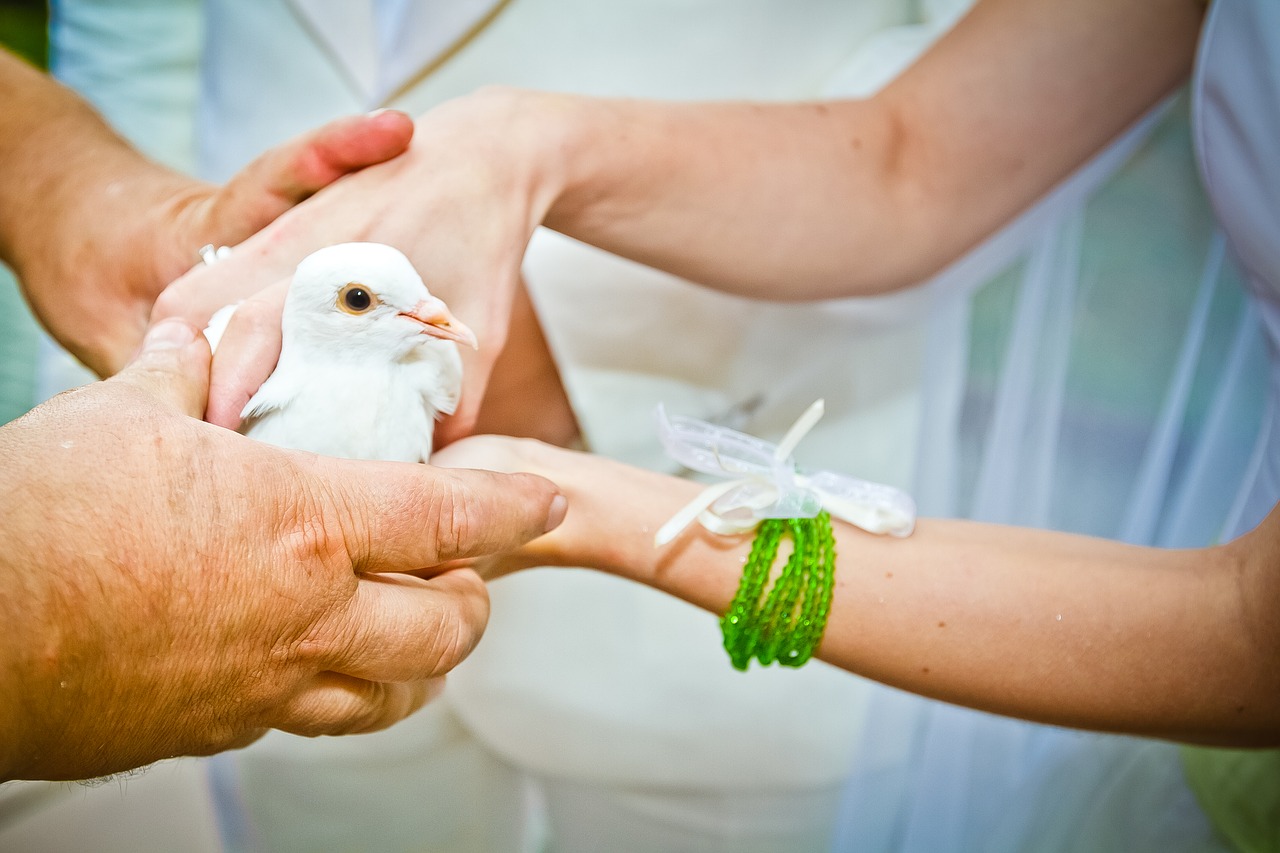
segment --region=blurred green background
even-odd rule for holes
[[[8,422],[26,412],[35,403],[36,373],[36,354],[38,350],[38,335],[36,323],[31,316],[12,276],[7,269],[0,265],[0,423]],[[47,67],[48,45],[47,31],[48,7],[45,0],[0,0],[0,44],[41,67]]]
[[[48,52],[47,27],[48,7],[46,0],[0,0],[0,43],[42,68],[47,66]]]

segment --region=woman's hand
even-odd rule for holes
[[[564,523],[551,532],[505,554],[496,554],[468,563],[482,578],[491,579],[523,569],[540,566],[586,567],[609,572],[652,585],[664,561],[682,550],[679,546],[656,549],[652,538],[657,529],[700,490],[698,484],[620,463],[597,455],[563,449],[536,440],[487,435],[463,439],[433,454],[432,465],[445,468],[470,468],[506,473],[532,473],[554,482],[568,501]],[[731,540],[693,532],[690,539],[700,541]]]
[[[506,340],[524,250],[554,194],[532,167],[540,158],[542,128],[526,107],[525,94],[493,88],[443,105],[420,117],[411,146],[405,155],[345,178],[236,247],[229,258],[210,267],[194,269],[170,286],[157,301],[155,317],[180,316],[201,324],[218,308],[256,294],[288,278],[302,257],[319,248],[338,242],[367,241],[396,245],[412,260],[432,292],[446,301],[456,315],[478,333],[479,352],[464,351],[464,388],[460,409],[437,431],[441,444],[471,431],[491,370]],[[218,360],[238,365],[233,371],[215,369],[215,376],[231,377],[215,383],[209,409],[213,421],[234,426],[240,407],[272,371],[279,351],[279,318],[285,290],[280,287],[241,306],[219,347]]]

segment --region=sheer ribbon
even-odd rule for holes
[[[658,437],[666,452],[681,465],[699,473],[732,478],[709,486],[661,527],[655,536],[655,548],[667,544],[695,520],[714,533],[729,535],[748,532],[767,518],[815,518],[822,509],[868,532],[904,537],[913,532],[917,508],[910,496],[898,489],[825,470],[808,473],[797,470],[792,452],[823,415],[824,401],[819,399],[800,416],[777,445],[731,429],[683,416],[668,417],[663,406],[657,407]]]

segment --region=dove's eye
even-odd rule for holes
[[[377,299],[363,284],[352,282],[344,286],[339,293],[337,303],[339,308],[348,313],[357,315],[367,313],[379,303]]]

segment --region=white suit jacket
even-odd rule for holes
[[[393,58],[381,52],[373,2],[207,2],[198,132],[201,172],[222,179],[268,145],[343,113],[393,105],[415,114],[490,82],[595,94],[683,98],[819,98],[871,31],[894,22],[899,4],[812,0],[799,5],[771,0],[629,0],[523,0],[457,3],[452,39],[431,35],[432,4],[410,4]],[[863,691],[862,682],[817,663],[803,670],[738,673],[727,667],[714,618],[650,591],[603,577],[548,571],[507,579],[494,586],[494,617],[484,644],[451,679],[449,698],[471,729],[517,764],[572,776],[644,783],[763,786],[832,783],[848,768]],[[597,451],[654,467],[668,467],[654,440],[651,412],[660,401],[676,412],[709,417],[747,411],[740,427],[774,439],[810,402],[824,396],[829,414],[803,450],[810,462],[905,486],[911,476],[921,324],[903,320],[894,300],[802,306],[765,305],[715,293],[541,232],[530,248],[525,273],[589,443]],[[807,720],[762,741],[761,732],[799,713]]]
[[[182,37],[201,40],[205,59],[185,90],[167,93],[171,114],[196,115],[196,154],[173,151],[170,160],[194,162],[205,177],[224,178],[264,148],[337,115],[388,105],[416,112],[490,82],[598,94],[690,99],[798,99],[865,92],[888,77],[947,24],[964,3],[926,2],[935,25],[868,38],[903,15],[900,2],[849,3],[844,0],[526,0],[399,4],[400,29],[380,27],[375,3],[333,0],[210,0]],[[1036,241],[1056,246],[1055,229],[1141,140],[1145,126],[1121,141],[1040,205],[922,289],[895,297],[794,306],[759,304],[707,291],[544,232],[530,246],[525,273],[588,441],[598,451],[652,467],[666,466],[653,438],[650,413],[659,401],[675,412],[713,418],[739,413],[739,427],[773,439],[816,397],[826,398],[828,415],[798,452],[801,462],[925,491],[923,506],[932,512],[951,512],[971,293]],[[807,787],[835,782],[847,771],[868,689],[861,681],[815,663],[798,672],[773,670],[739,674],[726,665],[713,618],[650,591],[597,576],[546,571],[509,578],[494,586],[494,617],[484,644],[451,681],[450,700],[481,738],[520,765],[581,778],[655,784]],[[1008,478],[995,497],[1019,508],[1025,481]],[[801,712],[805,725],[775,726]],[[197,3],[165,5],[173,16]],[[921,365],[934,366],[923,387]]]

